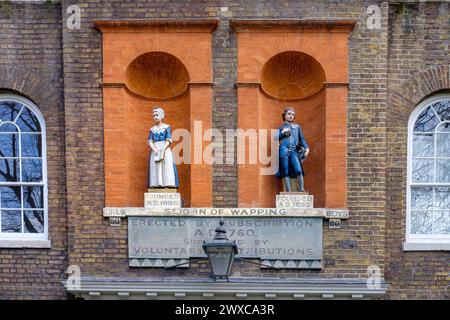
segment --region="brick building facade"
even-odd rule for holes
[[[416,298],[423,299],[449,299],[449,240],[440,246],[410,247],[404,245],[407,231],[408,122],[414,109],[429,97],[450,94],[450,3],[443,1],[225,1],[85,1],[73,2],[64,0],[31,3],[0,1],[0,88],[2,94],[26,97],[37,106],[45,119],[48,199],[48,241],[0,240],[0,299],[64,299],[73,297],[63,285],[68,267],[77,266],[88,286],[96,279],[135,279],[166,280],[169,286],[180,277],[195,282],[208,277],[209,269],[205,262],[194,263],[187,269],[130,268],[128,264],[127,225],[112,227],[102,214],[103,207],[110,206],[135,206],[135,195],[121,199],[107,196],[112,186],[123,182],[112,174],[107,159],[120,160],[125,155],[106,146],[114,146],[108,120],[115,108],[114,81],[105,81],[109,66],[106,55],[108,27],[130,28],[129,34],[140,28],[157,28],[163,34],[173,28],[200,28],[209,23],[210,43],[205,52],[209,53],[209,79],[198,77],[190,87],[190,120],[203,116],[201,110],[195,113],[195,103],[210,103],[210,126],[222,130],[239,128],[246,116],[240,95],[251,85],[241,83],[246,71],[241,69],[239,28],[292,28],[306,33],[313,29],[335,35],[331,30],[345,21],[348,37],[345,70],[337,66],[336,74],[348,74],[347,81],[329,83],[329,88],[344,86],[347,102],[343,114],[329,114],[330,120],[339,123],[346,117],[345,148],[343,166],[346,174],[324,184],[323,191],[335,184],[347,191],[335,201],[342,201],[351,214],[339,229],[330,229],[324,222],[323,245],[323,267],[319,270],[264,269],[246,262],[236,262],[231,276],[262,281],[282,277],[300,285],[316,281],[345,281],[365,284],[368,266],[378,266],[387,288],[384,299]],[[241,167],[236,164],[215,164],[208,167],[186,168],[190,175],[189,198],[195,206],[228,207],[251,206],[240,198],[253,192],[250,182],[239,181]],[[211,191],[206,204],[200,190],[205,183],[210,185]],[[70,24],[78,7],[80,11],[80,27],[75,28]],[[179,54],[192,57],[188,41]],[[110,55],[121,56],[126,41]],[[192,70],[204,68],[194,57]],[[328,201],[324,194],[313,194],[320,201]],[[311,188],[314,179],[306,176],[306,186]],[[330,69],[342,61],[330,61]],[[330,140],[329,151],[337,143]],[[197,100],[210,94],[210,100]],[[142,105],[154,103],[145,99]]]

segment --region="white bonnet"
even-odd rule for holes
[[[155,106],[153,109],[153,113],[157,112],[160,116],[162,120],[163,118],[164,120],[165,114],[164,110],[160,107],[159,106]]]

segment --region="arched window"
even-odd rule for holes
[[[411,115],[409,123],[408,169],[408,197],[407,228],[406,243],[450,243],[450,95],[438,95],[426,100],[419,105]]]
[[[45,137],[45,123],[43,117],[34,103],[24,97],[8,94],[0,94],[0,240],[46,240],[48,236],[47,197],[46,158]]]

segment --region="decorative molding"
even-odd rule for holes
[[[159,267],[159,268],[163,267],[168,268],[179,264],[186,263],[177,267],[184,268],[188,268],[189,266],[189,259],[166,259],[138,258],[131,258],[133,259],[129,259],[129,266],[132,267]]]
[[[356,20],[330,20],[308,19],[236,19],[232,19],[230,22],[230,27],[237,32],[246,32],[253,31],[250,29],[265,29],[264,32],[284,32],[290,29],[293,31],[298,31],[298,29],[311,29],[307,31],[320,31],[343,32],[350,32],[356,24]]]
[[[272,268],[289,269],[321,269],[322,267],[322,260],[281,260],[277,259],[275,260],[262,260],[261,263],[264,264],[260,267],[262,268],[270,268],[270,265]]]
[[[86,299],[201,299],[205,297],[216,299],[223,299],[230,300],[242,298],[253,299],[276,299],[280,300],[307,299],[377,299],[383,297],[388,288],[383,278],[378,288],[368,288],[366,279],[326,278],[274,278],[270,277],[258,278],[237,278],[231,277],[228,282],[215,282],[210,278],[200,278],[185,280],[178,278],[159,278],[155,279],[141,278],[114,278],[92,277],[81,277],[79,286],[74,288],[64,282],[63,283],[68,291],[78,297]]]
[[[346,82],[325,82],[324,85],[325,88],[329,88],[344,87],[349,87],[350,83]]]
[[[0,240],[0,248],[37,248],[50,249],[51,247],[51,241],[49,240]]]
[[[407,242],[403,243],[403,251],[450,251],[450,243],[418,243]]]
[[[102,209],[104,218],[116,217],[138,216],[143,217],[147,216],[158,217],[232,217],[237,218],[241,217],[254,218],[279,217],[277,218],[292,217],[321,217],[325,219],[349,219],[349,210],[338,208],[197,208],[166,208],[162,207],[158,208],[128,207],[106,207]]]
[[[140,99],[151,101],[171,101],[179,99],[183,97],[188,93],[190,88],[207,87],[214,88],[214,83],[210,82],[189,82],[187,88],[183,92],[176,96],[168,98],[163,98],[147,97],[136,93],[129,89],[125,83],[103,82],[99,85],[103,88],[114,88],[123,89],[129,94]]]
[[[182,19],[139,19],[117,20],[102,19],[94,21],[94,27],[98,29],[102,32],[146,32],[154,30],[163,29],[164,32],[185,32],[189,29],[189,32],[213,32],[217,27],[219,23],[219,19],[201,19],[195,18],[189,19],[186,18]]]

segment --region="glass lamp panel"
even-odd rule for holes
[[[208,257],[210,262],[213,274],[217,277],[227,277],[231,266],[231,263],[234,258],[234,252],[232,247],[208,247],[207,250]]]

